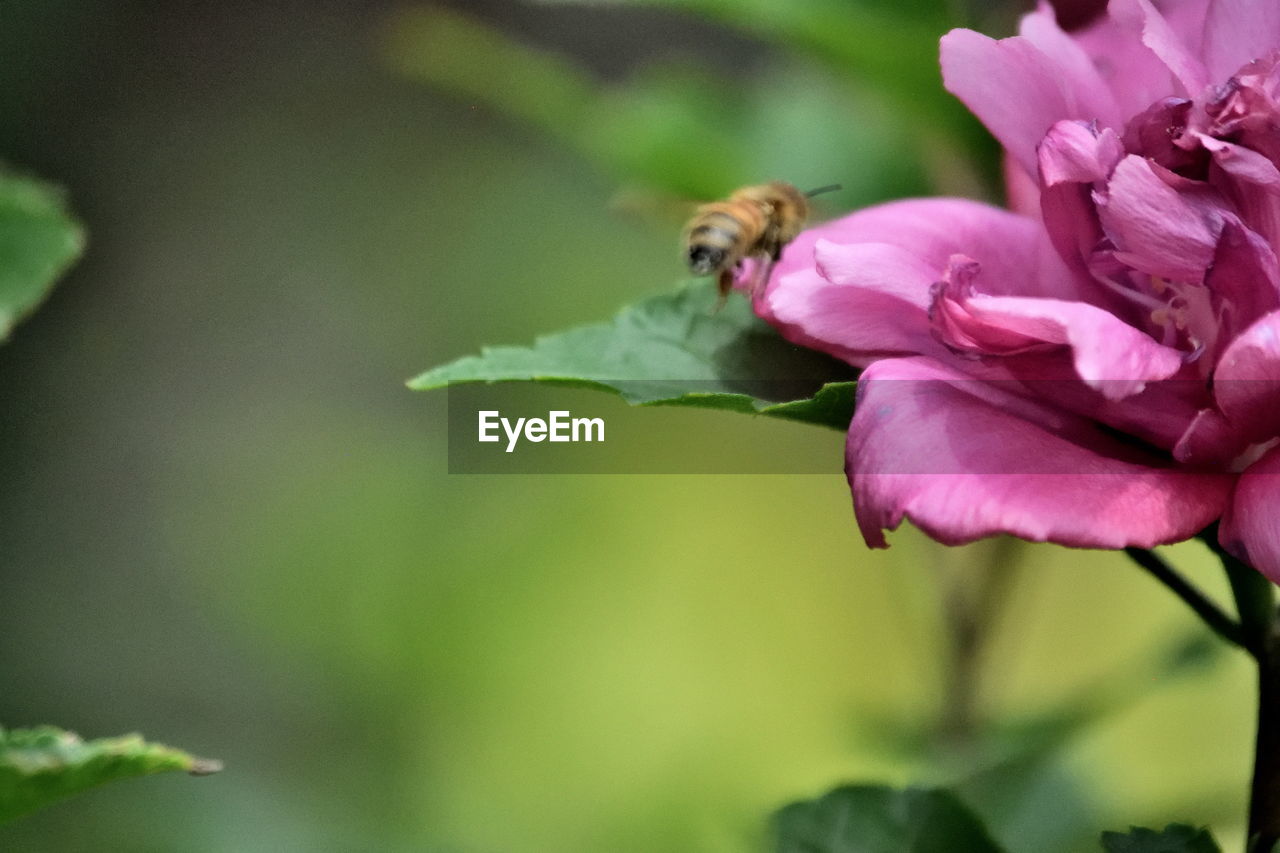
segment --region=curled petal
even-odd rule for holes
[[[1177,281],[1200,282],[1212,261],[1222,223],[1212,207],[1200,203],[1199,199],[1175,189],[1152,162],[1130,154],[1118,164],[1110,180],[1106,197],[1100,199],[1099,211],[1103,227],[1119,249],[1116,257],[1131,267],[1149,274]]]
[[[1201,145],[1212,153],[1215,161],[1224,171],[1238,179],[1264,188],[1272,192],[1280,192],[1280,171],[1269,158],[1251,149],[1202,134],[1196,134],[1197,138]]]
[[[1086,303],[1054,299],[970,295],[955,286],[938,289],[934,317],[943,341],[954,348],[987,355],[1011,355],[1051,345],[1069,347],[1076,373],[1087,385],[1114,401],[1142,392],[1148,382],[1170,378],[1180,371],[1185,361],[1180,351],[1164,346],[1105,310]]]
[[[1094,187],[1107,179],[1124,155],[1124,149],[1117,134],[1109,129],[1098,130],[1075,120],[1055,123],[1046,135],[1037,152],[1041,184],[1041,214],[1049,239],[1057,253],[1082,281],[1078,295],[1096,304],[1109,305],[1114,304],[1113,294],[1102,292],[1088,271],[1089,260],[1104,236],[1093,198]]]
[[[1230,487],[1230,476],[1163,469],[1147,464],[1100,432],[1066,420],[1054,423],[1005,390],[966,377],[927,358],[881,360],[864,372],[847,448],[847,464],[858,523],[870,547],[885,547],[885,529],[894,529],[906,518],[944,544],[960,544],[1001,533],[1078,547],[1119,548],[1129,546],[1148,547],[1189,538],[1222,513]]]
[[[1100,131],[1091,125],[1076,121],[1061,121],[1054,124],[1040,144],[1038,150],[1038,166],[1041,179],[1045,185],[1052,186],[1063,183],[1090,183],[1106,180],[1124,155],[1124,147],[1118,135],[1111,129],[1105,128]]]

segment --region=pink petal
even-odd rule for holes
[[[1090,183],[1106,180],[1124,155],[1124,147],[1116,133],[1108,128],[1100,131],[1091,125],[1077,121],[1061,121],[1054,124],[1042,141],[1037,152],[1039,173],[1043,182],[1050,186],[1062,183]]]
[[[816,268],[820,275],[832,285],[853,287],[870,290],[892,296],[917,309],[923,319],[931,301],[931,288],[937,277],[937,268],[907,248],[887,243],[862,242],[846,245],[824,240],[818,240],[814,253]]]
[[[1238,426],[1251,441],[1261,441],[1280,435],[1280,311],[1273,311],[1256,322],[1229,344],[1219,360],[1214,375],[1214,394],[1219,408],[1229,421]]]
[[[1028,173],[1035,174],[1036,165],[1035,148],[1047,130],[1060,119],[1114,120],[1114,102],[1102,103],[1098,97],[1107,92],[1105,88],[1088,89],[1089,83],[1077,80],[1063,61],[1052,58],[1026,37],[1014,37],[997,41],[969,30],[953,30],[941,40],[941,62],[945,87],[971,109]]]
[[[1198,174],[1203,168],[1204,154],[1189,142],[1183,131],[1192,122],[1193,102],[1184,98],[1166,98],[1154,103],[1126,123],[1123,140],[1125,148],[1129,151],[1144,156],[1165,168],[1178,173]]]
[[[867,242],[895,244],[911,252],[936,270],[939,278],[951,255],[963,251],[973,253],[987,263],[1007,269],[1021,268],[1033,258],[1040,228],[1035,221],[993,206],[965,199],[945,198],[927,198],[897,201],[866,208],[844,217],[807,229],[788,245],[775,269],[777,275],[813,266],[815,245],[821,240],[844,245]]]
[[[1066,273],[1053,267],[1034,273],[1045,264],[1043,228],[1036,221],[993,206],[964,199],[933,198],[893,202],[869,208],[805,231],[786,248],[766,291],[766,296],[788,272],[814,266],[816,244],[822,240],[832,244],[881,243],[896,245],[908,251],[933,270],[932,282],[941,279],[951,256],[962,252],[982,262],[999,292],[1025,292],[1029,288],[1072,293],[1073,283],[1063,278]]]
[[[1264,315],[1280,308],[1280,264],[1268,241],[1233,218],[1226,220],[1206,282],[1225,309],[1222,325],[1224,335],[1237,335]]]
[[[791,342],[828,353],[858,366],[889,354],[945,353],[932,336],[924,305],[933,277],[928,268],[903,249],[876,243],[845,247],[850,263],[860,262],[858,285],[845,280],[837,285],[814,269],[802,270],[774,279],[775,284],[756,305],[756,312],[773,325]]]
[[[1222,545],[1237,557],[1256,568],[1274,582],[1280,582],[1280,512],[1275,511],[1280,504],[1280,448],[1273,448],[1239,476],[1237,484],[1219,529],[1219,538]]]
[[[1143,272],[1176,281],[1199,282],[1212,261],[1221,224],[1214,216],[1213,210],[1175,189],[1156,171],[1159,167],[1134,154],[1124,158],[1113,172],[1106,197],[1099,200],[1099,212],[1103,226],[1118,248],[1117,259]]]
[[[1060,257],[1073,269],[1082,282],[1077,296],[1099,305],[1115,307],[1115,295],[1096,283],[1088,271],[1088,260],[1104,237],[1093,198],[1093,186],[1107,179],[1124,154],[1123,146],[1114,131],[1107,129],[1100,131],[1077,121],[1063,121],[1055,124],[1046,135],[1037,152],[1042,185],[1041,212],[1049,238]]]
[[[1133,455],[1102,434],[1065,420],[1057,429],[1026,409],[1026,402],[988,383],[980,383],[927,358],[880,360],[863,374],[855,416],[848,435],[847,464],[858,522],[869,546],[885,547],[884,529],[895,529],[905,517],[943,544],[959,544],[1001,533],[1078,547],[1119,548],[1132,545],[1147,547],[1189,538],[1221,514],[1231,485],[1231,476],[1162,469],[1114,455]]]
[[[1070,93],[1093,114],[1099,124],[1105,127],[1119,127],[1123,116],[1109,88],[1092,59],[1078,42],[1061,29],[1051,5],[1041,2],[1037,10],[1023,16],[1019,24],[1019,35],[1030,42],[1050,59],[1062,74]]]
[[[1215,408],[1205,408],[1199,412],[1176,443],[1172,452],[1175,459],[1183,464],[1205,467],[1226,467],[1243,452],[1250,442],[1246,436],[1229,421]]]
[[[1142,41],[1141,24],[1137,21],[1120,21],[1108,14],[1089,27],[1072,35],[1091,57],[1108,85],[1124,115],[1134,115],[1141,112],[1154,102],[1174,94],[1177,84],[1167,66],[1149,50],[1135,47]]]
[[[1122,25],[1141,28],[1143,42],[1169,69],[1183,87],[1183,93],[1192,96],[1198,94],[1208,84],[1208,75],[1202,62],[1188,48],[1179,35],[1161,13],[1147,0],[1111,0],[1108,10],[1112,18]]]
[[[1041,215],[1040,187],[1036,179],[1010,158],[1007,153],[1002,158],[1002,172],[1005,191],[1007,209],[1020,215],[1039,219]]]
[[[1101,308],[1085,303],[1051,299],[973,295],[960,301],[943,297],[936,303],[935,318],[950,323],[943,342],[982,354],[1012,354],[1043,344],[1066,346],[1071,350],[1074,368],[1080,379],[1110,400],[1119,400],[1141,392],[1149,382],[1173,377],[1185,362],[1180,351],[1165,346]]]
[[[1280,171],[1269,158],[1248,148],[1223,141],[1197,132],[1196,136],[1201,145],[1212,153],[1215,161],[1224,171],[1241,180],[1263,187],[1274,192],[1280,191]]]
[[[1204,41],[1203,52],[1210,79],[1223,82],[1243,65],[1264,56],[1280,45],[1280,5],[1273,0],[1212,0],[1204,24]]]

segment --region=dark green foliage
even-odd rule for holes
[[[409,382],[411,389],[426,390],[464,382],[533,381],[589,387],[616,392],[632,405],[681,405],[769,415],[846,429],[853,411],[854,373],[849,365],[791,344],[752,314],[747,301],[735,295],[721,311],[714,312],[717,296],[711,282],[694,283],[624,309],[609,323],[590,325],[539,338],[531,347],[493,347],[426,372]]]
[[[1160,831],[1145,828],[1131,827],[1128,833],[1108,832],[1104,833],[1101,841],[1103,849],[1109,853],[1220,853],[1220,849],[1208,831],[1181,824],[1170,824]]]
[[[789,804],[774,817],[777,853],[997,853],[1001,850],[977,818],[952,794],[942,789],[894,789],[882,786],[845,786],[833,790],[819,799]]]

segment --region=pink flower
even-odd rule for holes
[[[943,543],[957,544],[1000,533],[1082,547],[1147,547],[1189,538],[1219,518],[1222,545],[1280,581],[1280,127],[1280,4],[1272,0],[1111,0],[1107,14],[1083,31],[1064,33],[1047,5],[1022,19],[1019,36],[996,41],[969,30],[953,30],[940,43],[944,82],[1005,145],[1011,211],[957,198],[887,203],[807,231],[787,248],[754,308],[789,339],[865,367],[847,445],[847,464],[858,522],[869,545],[885,547],[884,533],[906,518]]]

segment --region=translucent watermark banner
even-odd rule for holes
[[[839,474],[842,465],[843,431],[741,412],[811,393],[793,382],[695,383],[617,382],[608,383],[615,391],[605,392],[578,387],[537,384],[459,384],[448,387],[448,472],[458,474]],[[629,405],[629,399],[664,399],[681,401],[670,405]],[[706,407],[711,398],[723,408]]]
[[[1195,472],[1231,470],[1271,449],[1266,435],[1250,435],[1211,412],[1216,398],[1260,399],[1275,391],[1268,382],[1236,381],[1225,387],[1195,379],[1142,383],[1116,379],[1089,385],[1075,378],[1056,380],[968,379],[873,379],[860,382],[858,430],[851,445],[862,475],[1029,475],[1122,477],[1150,468]],[[662,380],[649,382],[608,381],[612,394],[577,387],[521,383],[453,385],[448,390],[448,471],[460,474],[840,474],[845,464],[844,422],[839,407],[796,422],[780,416],[775,404],[806,399],[814,390],[789,381],[745,380],[739,383]],[[627,400],[676,400],[675,405],[628,405]],[[744,417],[742,413],[761,409],[772,413]]]

